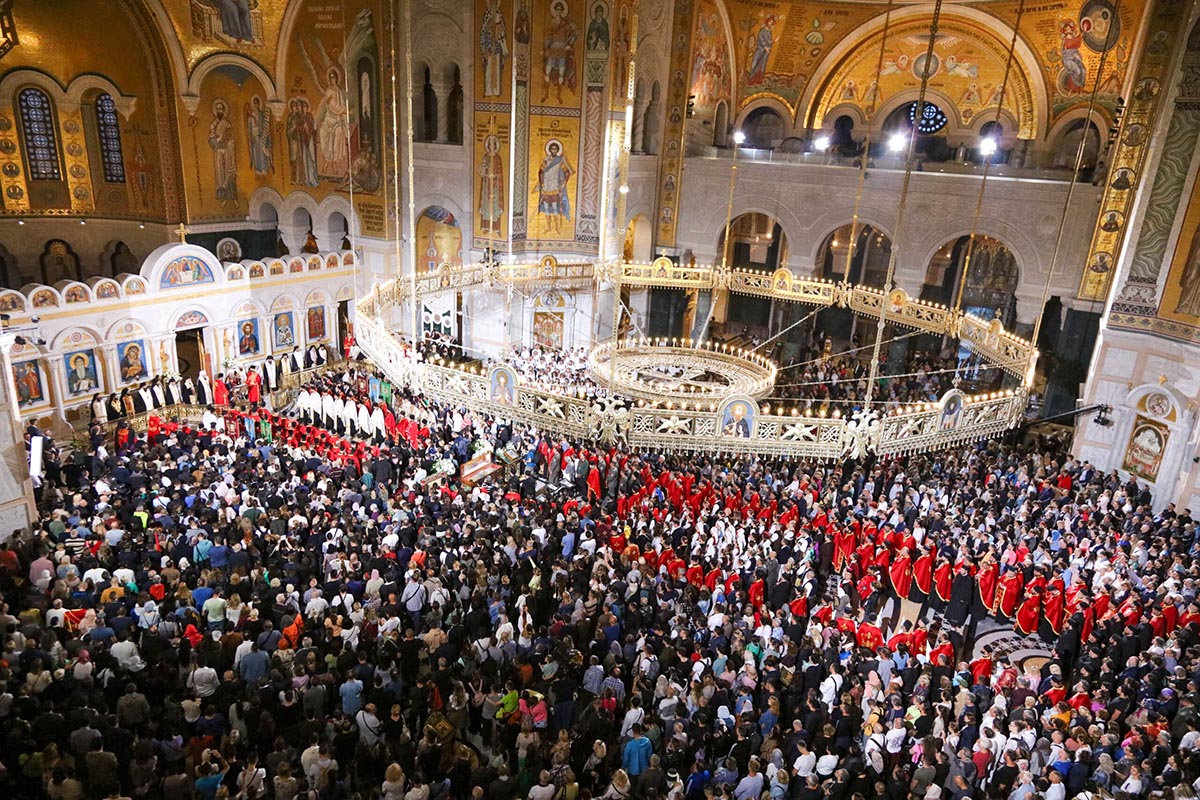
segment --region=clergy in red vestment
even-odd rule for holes
[[[256,368],[250,368],[247,373],[246,380],[248,394],[247,399],[252,404],[257,404],[261,402],[261,394],[262,378]]]
[[[902,550],[888,569],[891,585],[898,599],[907,599],[910,593],[913,579],[910,556],[907,550]]]
[[[933,551],[928,551],[918,556],[912,564],[912,579],[908,596],[910,600],[923,604],[928,598],[932,589],[935,558]]]
[[[1000,576],[995,609],[995,615],[998,619],[1009,621],[1013,619],[1018,605],[1022,597],[1024,580],[1021,571],[1011,569]]]

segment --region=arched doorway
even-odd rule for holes
[[[647,263],[651,261],[653,256],[652,247],[652,227],[650,222],[644,215],[638,214],[631,219],[627,228],[623,251],[623,258],[628,262],[638,262]]]
[[[727,146],[728,138],[728,103],[723,100],[717,103],[714,117],[713,136],[713,146],[719,148],[723,148]]]
[[[785,234],[776,219],[766,214],[751,211],[734,218],[729,226],[729,244],[726,249],[724,229],[717,237],[717,263],[724,259],[731,268],[771,273],[787,263],[788,247]],[[745,335],[762,339],[768,338],[773,319],[771,299],[722,292],[714,301],[713,321],[721,320],[720,330],[731,335]]]
[[[1052,167],[1072,169],[1079,155],[1081,139],[1083,143],[1083,154],[1080,162],[1081,170],[1089,170],[1094,168],[1099,156],[1101,140],[1099,130],[1093,121],[1085,119],[1077,119],[1069,124],[1060,136],[1054,150]]]
[[[831,232],[824,240],[818,252],[817,262],[822,277],[836,282],[847,278],[851,284],[859,284],[884,289],[891,252],[892,242],[887,234],[870,224],[860,225],[852,237],[853,224],[846,224]],[[836,339],[853,339],[856,318],[849,309],[829,308],[819,314],[818,328]],[[847,276],[847,259],[849,259],[849,272]]]
[[[349,239],[349,226],[348,221],[345,216],[340,212],[336,211],[330,214],[328,225],[328,229],[331,241],[327,243],[330,249],[351,250],[351,245]]]
[[[440,206],[431,206],[422,211],[416,222],[418,269],[422,272],[434,272],[444,263],[454,266],[461,266],[463,256],[463,235],[458,221],[452,212]],[[461,340],[461,294],[448,292],[423,299],[421,311],[422,336],[428,338]]]
[[[833,134],[830,140],[830,146],[835,153],[842,156],[851,156],[858,155],[861,151],[861,145],[854,139],[854,119],[848,115],[841,115],[834,121]]]
[[[949,119],[944,110],[935,103],[927,100],[921,108],[921,118],[917,118],[917,102],[913,101],[900,106],[892,111],[884,121],[880,146],[890,155],[905,156],[908,147],[898,152],[894,151],[891,146],[891,139],[897,135],[910,136],[915,129],[917,135],[916,152],[924,155],[932,161],[946,161],[954,154],[945,138],[945,131],[949,123]]]
[[[292,220],[293,234],[301,243],[300,252],[309,254],[319,252],[319,246],[313,234],[313,222],[311,214],[305,208],[298,208],[293,211]]]
[[[742,122],[741,129],[746,138],[743,146],[760,149],[770,149],[785,136],[786,125],[784,119],[773,109],[765,107],[760,107],[751,111]]]
[[[958,300],[959,284],[963,283],[960,305],[963,310],[986,319],[994,317],[1000,318],[1008,329],[1015,321],[1016,296],[1015,292],[1019,282],[1019,270],[1015,257],[1008,247],[993,237],[977,235],[973,246],[969,248],[970,237],[963,236],[945,243],[935,254],[929,264],[920,297],[924,300],[953,306]],[[968,250],[970,248],[970,262],[964,283],[962,277]]]

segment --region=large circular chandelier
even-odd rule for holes
[[[752,351],[710,341],[695,343],[689,339],[653,339],[632,338],[598,344],[589,355],[589,370],[594,381],[614,394],[654,403],[669,403],[696,407],[715,406],[733,395],[761,399],[769,394],[775,382],[777,367],[773,361]]]

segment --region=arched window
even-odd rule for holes
[[[907,114],[910,125],[915,125],[918,132],[923,135],[928,135],[936,133],[941,130],[949,123],[945,114],[936,104],[926,101],[922,107],[922,118],[918,123],[916,119],[918,103],[914,102],[909,105]]]
[[[30,87],[22,90],[18,96],[18,109],[20,113],[27,165],[30,177],[35,180],[62,181],[57,139],[57,127],[53,108],[47,95],[38,88]]]
[[[95,103],[97,134],[105,182],[114,183],[125,183],[125,173],[118,120],[115,104],[109,94],[104,93],[97,96]]]

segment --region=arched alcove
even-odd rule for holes
[[[927,267],[925,280],[920,293],[920,299],[947,305],[958,303],[964,310],[986,319],[997,315],[1008,328],[1013,322],[1016,305],[1016,293],[1020,280],[1020,271],[1015,257],[1009,248],[998,239],[983,235],[976,235],[973,245],[969,234],[947,242],[935,252]],[[967,276],[963,282],[964,267]]]
[[[1080,155],[1080,146],[1082,140],[1082,157],[1080,161],[1081,169],[1089,169],[1095,166],[1099,157],[1101,145],[1100,131],[1094,120],[1080,118],[1072,121],[1060,132],[1053,145],[1051,166],[1059,168],[1073,168]]]
[[[849,283],[883,288],[891,255],[892,242],[888,234],[871,224],[861,224],[856,229],[850,224],[844,224],[826,236],[818,251],[817,263],[821,276],[829,280],[840,281],[847,275],[847,259],[849,263]],[[847,309],[831,308],[822,311],[819,316],[819,327],[831,336],[841,339],[851,339],[856,317]]]
[[[786,123],[783,117],[773,108],[763,106],[751,110],[746,116],[740,126],[741,131],[745,136],[744,146],[752,148],[769,149],[784,138],[786,129]]]
[[[638,214],[631,219],[627,229],[623,256],[627,261],[648,263],[653,258],[652,244],[653,227],[649,219],[644,215]]]
[[[656,155],[659,149],[663,122],[662,119],[661,84],[656,80],[652,85],[650,99],[646,106],[642,128],[642,150],[647,154]]]
[[[461,70],[457,64],[452,64],[450,69],[449,82],[450,89],[447,107],[446,139],[452,144],[462,145],[464,138],[464,91],[461,81]]]
[[[419,72],[414,69],[420,88],[413,102],[421,104],[421,112],[419,116],[414,112],[414,138],[420,141],[429,142],[437,141],[438,135],[438,107],[439,99],[435,88],[432,82],[432,71],[427,65]],[[416,125],[417,119],[421,122],[419,132]]]
[[[728,140],[728,103],[723,100],[718,102],[714,113],[713,144],[714,147],[723,148],[727,146]]]
[[[327,249],[351,250],[349,238],[349,224],[347,218],[339,210],[331,213],[328,219],[328,230],[330,238]]]
[[[718,262],[724,261],[732,268],[772,273],[786,264],[788,253],[787,239],[779,222],[766,213],[748,212],[733,218],[729,226],[729,241],[727,247],[723,228],[717,236],[716,249]],[[724,322],[722,330],[727,333],[734,333],[744,327],[752,329],[755,335],[764,335],[770,324],[773,303],[771,299],[734,294],[713,297],[713,317]]]

